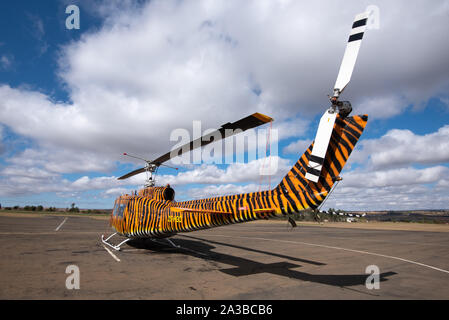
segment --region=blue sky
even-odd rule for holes
[[[4,1],[0,5],[0,139],[0,203],[4,206],[41,204],[45,206],[69,207],[72,202],[83,208],[110,208],[116,195],[139,188],[145,178],[142,174],[122,183],[115,179],[142,164],[121,155],[126,152],[154,158],[170,150],[175,142],[170,140],[170,133],[176,128],[192,129],[192,120],[201,120],[203,129],[216,127],[256,112],[272,115],[279,138],[278,171],[271,178],[271,186],[276,185],[313,139],[322,113],[328,106],[327,94],[331,94],[353,17],[371,4],[379,8],[379,29],[367,30],[352,79],[342,98],[351,100],[355,113],[367,113],[371,120],[342,175],[344,179],[325,206],[356,210],[449,208],[449,172],[449,44],[441,41],[447,33],[449,7],[445,1],[426,2],[418,0],[413,8],[404,1],[348,1],[343,7],[330,2],[302,5],[287,1],[152,1],[55,1]],[[176,188],[177,200],[258,190],[260,182],[259,169],[264,159],[248,163],[226,165],[206,164],[180,167],[179,172],[160,167],[158,178],[161,184],[169,183]],[[65,9],[70,3],[80,7],[80,30],[67,30]]]

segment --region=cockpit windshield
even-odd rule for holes
[[[126,199],[118,199],[117,201],[116,199],[115,205],[113,210],[113,214],[114,216],[123,217],[123,213],[125,208],[128,203],[128,200]]]

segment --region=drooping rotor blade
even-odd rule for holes
[[[265,124],[274,120],[270,117],[259,113],[255,113],[232,123],[227,123],[221,126],[221,128],[211,133],[190,142],[167,153],[152,161],[147,161],[148,165],[152,165],[159,166],[163,163],[173,158],[195,149],[234,135],[247,130]],[[117,179],[120,180],[125,179],[140,173],[145,172],[146,168],[140,168],[129,173]],[[219,136],[219,139],[214,139]]]
[[[190,142],[167,153],[152,161],[152,163],[158,165],[175,157],[180,156],[183,154],[199,147],[201,147],[228,137],[233,135],[247,130],[264,124],[274,120],[272,118],[259,113],[255,113],[251,115],[232,123],[227,123],[221,126],[221,128],[211,133]],[[214,140],[217,135],[221,138]],[[240,129],[241,131],[236,130]]]
[[[368,12],[363,12],[365,13],[358,14],[355,18],[344,55],[342,61],[337,79],[334,88],[334,97],[338,97],[345,88],[349,82],[351,78],[358,54],[363,36],[366,29],[367,22],[368,16]]]
[[[145,168],[141,168],[136,170],[135,170],[124,175],[118,178],[118,180],[121,180],[126,179],[137,174],[145,172],[146,170]]]

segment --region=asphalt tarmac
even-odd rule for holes
[[[171,240],[182,248],[174,248],[163,240],[159,243],[136,240],[124,244],[121,251],[115,251],[100,242],[101,234],[112,234],[106,218],[20,215],[16,217],[1,215],[0,220],[0,299],[211,299],[265,300],[284,299],[449,299],[449,232],[402,231],[392,230],[368,230],[349,228],[331,228],[324,226],[300,226],[291,230],[285,222],[259,221],[176,235]],[[79,269],[79,288],[67,289],[76,283],[72,265]],[[110,240],[116,244],[125,239],[118,236]]]

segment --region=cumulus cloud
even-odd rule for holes
[[[449,189],[446,185],[444,188],[430,185],[411,185],[391,186],[380,188],[361,188],[343,187],[343,183],[336,188],[334,193],[328,199],[323,207],[323,211],[329,208],[340,208],[346,210],[357,210],[361,211],[372,210],[408,210],[431,209],[446,209],[449,202]]]
[[[181,172],[176,175],[163,175],[157,178],[160,183],[174,185],[199,184],[241,183],[245,182],[250,183],[262,179],[266,181],[269,179],[276,182],[288,172],[293,164],[290,164],[289,160],[281,158],[277,156],[270,157],[254,160],[248,163],[234,163],[222,169],[215,165],[210,165],[204,164],[197,167],[192,170]],[[260,174],[269,172],[273,175],[262,175]]]
[[[57,192],[62,193],[79,192],[91,190],[104,190],[101,195],[115,195],[125,190],[124,186],[128,186],[133,190],[143,185],[146,178],[146,173],[139,174],[125,180],[117,180],[117,176],[102,176],[91,178],[87,176],[83,176],[73,181],[66,179],[59,173],[50,171],[43,168],[16,166],[9,166],[0,171],[3,178],[0,182],[0,195],[6,196],[28,194],[36,194],[46,192]],[[248,163],[238,163],[232,164],[223,169],[215,165],[204,164],[196,167],[192,170],[182,172],[176,175],[161,175],[156,176],[157,183],[162,185],[169,184],[175,187],[180,186],[198,185],[202,184],[209,185],[224,183],[254,183],[265,184],[271,181],[273,185],[278,183],[283,176],[290,170],[291,166],[288,160],[277,157],[254,160]],[[270,172],[270,166],[272,175],[261,175],[261,172]]]
[[[310,140],[306,140],[300,139],[296,141],[291,143],[283,149],[284,154],[285,153],[292,154],[301,154],[301,152],[304,153],[311,144],[313,142]]]
[[[418,135],[407,129],[403,130],[395,129],[388,132],[379,139],[367,139],[360,141],[361,148],[350,158],[352,162],[366,163],[375,169],[380,168],[387,168],[415,164],[428,165],[449,162],[449,125],[445,125],[435,132],[423,135]]]
[[[219,185],[210,185],[206,187],[198,188],[192,188],[188,190],[187,194],[190,198],[195,199],[199,199],[203,198],[221,196],[226,195],[230,195],[243,193],[256,192],[260,190],[265,190],[269,186],[257,184],[238,185],[234,184],[221,184]]]
[[[403,112],[408,106],[409,102],[404,98],[394,94],[390,95],[375,97],[369,97],[361,100],[359,104],[354,106],[354,113],[357,114],[363,113],[365,114],[369,114],[371,119],[383,119],[392,117],[397,115]]]
[[[0,125],[0,156],[4,151],[3,138],[4,134],[4,130],[3,126]]]
[[[213,127],[257,111],[266,113],[281,121],[298,113],[316,115],[328,105],[326,93],[330,93],[343,53],[346,39],[354,12],[331,2],[327,5],[279,1],[222,2],[218,1],[151,1],[138,11],[111,7],[103,11],[111,16],[100,31],[86,34],[78,41],[64,46],[61,52],[59,75],[70,91],[71,104],[54,103],[51,98],[35,92],[2,86],[0,92],[1,101],[0,108],[2,121],[20,134],[64,148],[91,150],[108,155],[119,154],[124,150],[156,156],[166,150],[171,128],[189,128],[192,120],[202,120],[207,127]],[[444,37],[447,7],[442,7],[423,16],[421,6],[428,6],[423,1],[411,6],[407,3],[378,2],[383,22],[378,30],[368,30],[361,52],[353,82],[347,91],[355,102],[360,101],[360,112],[375,111],[377,105],[395,105],[390,108],[379,107],[377,111],[388,110],[384,117],[396,114],[409,102],[425,100],[447,81],[447,63],[445,58],[449,49],[439,40]],[[401,21],[413,18],[413,29],[419,33],[409,38],[404,36],[410,24],[398,23],[397,15],[400,11]],[[420,46],[416,46],[416,37],[421,39]],[[421,79],[419,85],[409,79]],[[316,17],[320,17],[320,23],[316,24]],[[404,43],[397,46],[399,38]]]
[[[437,182],[449,176],[449,168],[442,166],[431,167],[422,169],[410,168],[412,167],[386,170],[372,171],[367,172],[363,171],[354,170],[346,173],[344,178],[345,180],[345,186],[358,188],[362,187],[366,188],[396,186],[406,185],[408,186],[416,184],[428,184]]]

